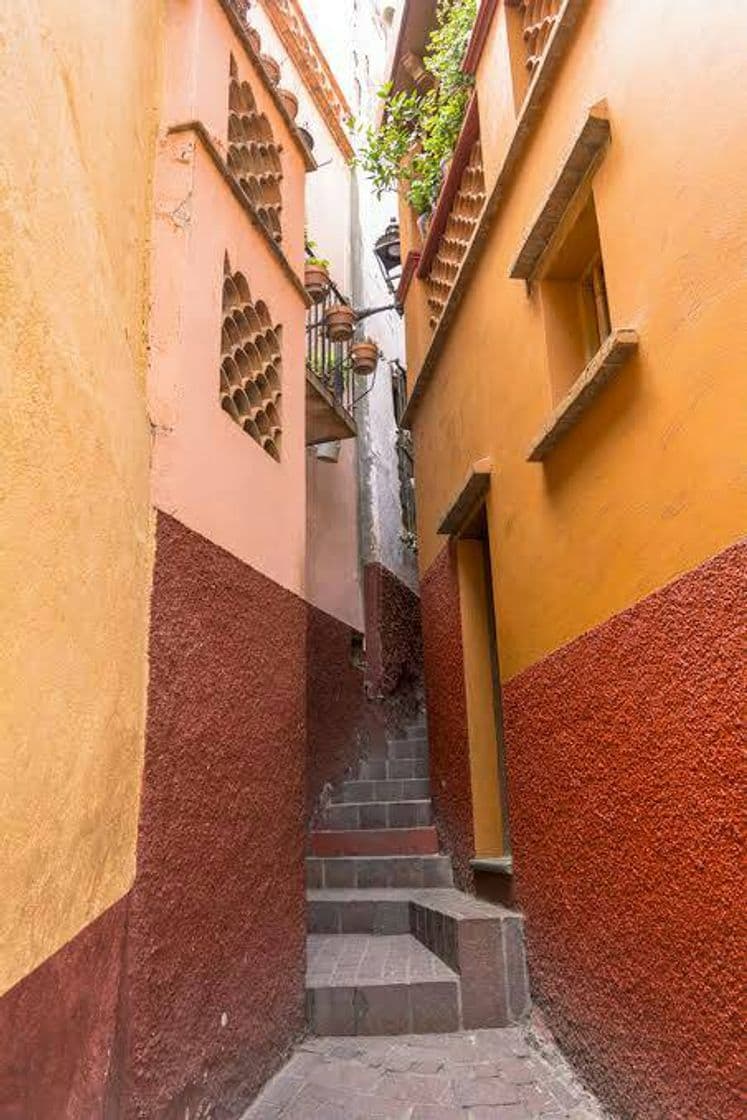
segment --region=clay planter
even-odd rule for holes
[[[281,73],[279,65],[275,59],[268,55],[261,54],[260,58],[266,73],[269,79],[273,85],[277,86],[280,80]]]
[[[257,55],[261,54],[261,38],[259,33],[254,27],[246,27],[246,35]]]
[[[304,272],[304,286],[309,296],[315,304],[322,301],[328,289],[329,279],[328,273],[325,267],[318,265],[306,264]]]
[[[297,97],[294,93],[283,88],[278,87],[278,93],[283,104],[291,119],[295,120],[298,112],[299,104]]]
[[[299,126],[298,131],[310,153],[313,151],[315,144],[312,134],[306,129]]]
[[[377,344],[370,339],[354,343],[351,348],[350,354],[354,372],[357,376],[369,376],[377,367],[379,356],[379,350]]]
[[[337,304],[330,307],[325,316],[325,327],[328,339],[333,342],[348,342],[352,337],[354,327],[355,315],[353,308],[345,304]]]

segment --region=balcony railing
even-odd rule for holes
[[[351,341],[334,342],[329,339],[325,323],[326,312],[336,304],[350,304],[330,279],[324,298],[307,310],[306,335],[307,413],[307,445],[349,438],[356,436],[356,426],[353,418],[354,404],[354,389],[350,355]]]

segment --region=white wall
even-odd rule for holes
[[[369,516],[362,510],[362,545],[364,562],[376,559],[414,589],[418,584],[413,554],[403,545],[391,380],[387,361],[381,361],[373,389],[357,410],[359,463],[364,504],[368,505]],[[402,3],[383,3],[379,0],[301,0],[305,13],[357,120],[375,122],[379,101],[375,94],[387,76]],[[354,197],[358,200],[353,214],[354,278],[352,294],[358,307],[377,306],[391,301],[373,253],[373,245],[398,210],[394,193],[377,200],[361,169],[355,171]],[[374,316],[365,323],[365,333],[377,341],[386,360],[404,360],[403,322],[395,312]],[[391,24],[382,15],[386,8],[395,9]]]

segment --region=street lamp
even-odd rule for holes
[[[374,252],[385,282],[390,293],[395,296],[397,288],[402,272],[401,250],[399,226],[396,220],[392,219],[384,232],[376,241],[374,247]]]

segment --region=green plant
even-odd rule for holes
[[[417,90],[393,92],[390,84],[383,86],[378,95],[386,104],[380,129],[354,126],[362,135],[362,145],[357,161],[371,180],[378,196],[402,183],[407,186],[407,198],[419,214],[428,212],[436,200],[443,176],[441,164],[452,156],[467,106],[472,79],[462,71],[461,66],[476,15],[477,0],[439,0],[435,25],[429,37],[423,62],[424,69],[431,76],[432,84],[424,93]]]
[[[315,251],[317,248],[317,243],[305,236],[305,248],[306,252],[312,254],[306,257],[305,264],[309,266],[323,268],[328,270],[330,266],[329,260],[315,256]]]

